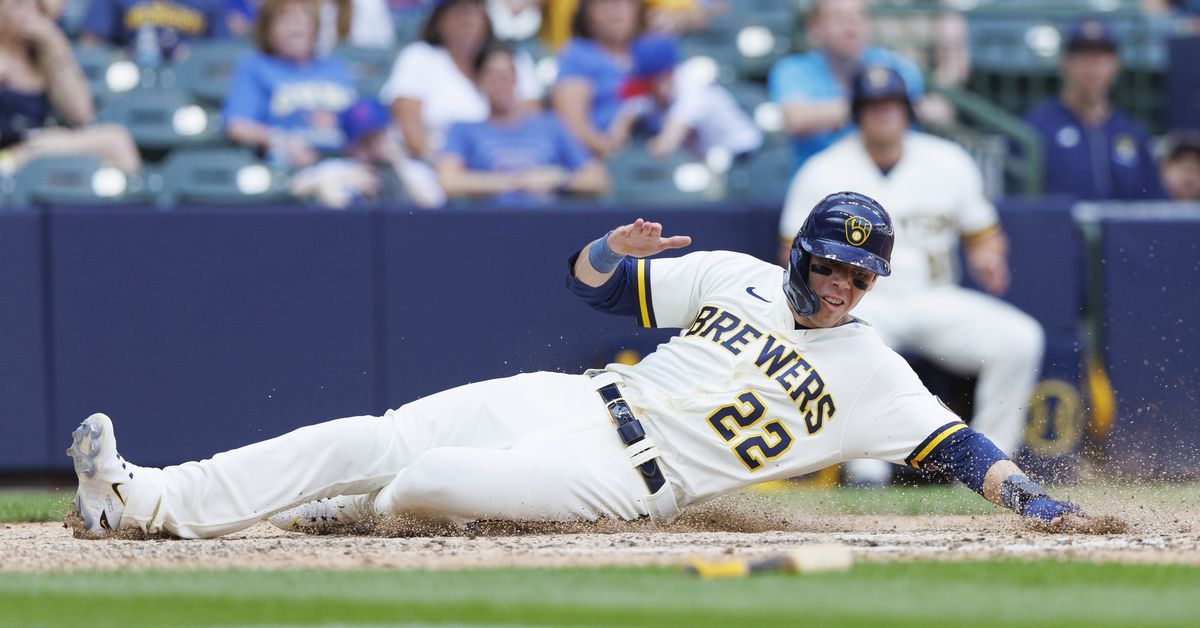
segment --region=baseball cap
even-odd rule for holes
[[[1179,158],[1183,154],[1190,152],[1194,153],[1200,156],[1200,129],[1177,129],[1169,133],[1165,139],[1165,158],[1169,161]]]
[[[371,133],[386,128],[390,121],[390,117],[387,110],[377,101],[370,99],[362,99],[342,111],[339,115],[339,122],[348,144],[354,143]]]
[[[656,78],[674,70],[678,62],[679,53],[677,39],[667,36],[645,36],[636,40],[631,47],[631,53],[633,66],[631,72],[624,80],[618,90],[618,96],[623,100],[647,94],[653,91]]]
[[[1085,17],[1071,24],[1067,31],[1065,50],[1071,52],[1087,49],[1098,49],[1116,52],[1118,48],[1117,39],[1109,23],[1098,18],[1090,17]]]
[[[863,67],[853,77],[851,83],[851,107],[852,117],[856,122],[862,106],[867,103],[888,100],[897,100],[902,101],[907,105],[910,121],[916,121],[916,116],[908,96],[907,86],[898,71],[888,66],[873,65]]]
[[[664,36],[648,36],[637,39],[631,46],[631,54],[633,63],[632,76],[639,78],[647,78],[668,72],[674,69],[678,62],[679,54],[678,44],[675,38]]]

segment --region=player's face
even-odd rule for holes
[[[798,322],[809,327],[820,328],[834,327],[849,322],[850,312],[873,286],[876,277],[874,273],[855,266],[824,258],[813,257],[809,266],[808,285],[820,301],[820,306],[814,315],[807,317],[796,317]]]
[[[902,140],[908,126],[908,113],[907,108],[901,100],[884,100],[865,103],[860,110],[859,125],[862,136],[867,144],[873,145],[893,144]]]

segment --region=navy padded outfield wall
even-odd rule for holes
[[[365,212],[337,213],[264,208],[234,210],[51,210],[55,355],[53,439],[67,444],[70,431],[91,412],[104,411],[115,417],[121,450],[128,459],[152,465],[180,462],[270,437],[307,423],[379,409],[377,394],[375,275],[377,267],[371,248],[374,216]],[[70,461],[57,454],[50,462],[58,468]]]
[[[37,212],[0,210],[0,340],[0,467],[1,471],[47,466],[49,449],[49,416],[46,383],[47,378],[45,312],[42,215]]]
[[[1111,442],[1112,458],[1140,473],[1200,473],[1200,341],[1200,206],[1192,206],[1193,211],[1131,212],[1125,216],[1112,211],[1102,220],[1105,292],[1104,333],[1109,371],[1116,396],[1118,416]]]

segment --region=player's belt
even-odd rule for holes
[[[645,439],[646,435],[643,427],[623,397],[622,393],[616,384],[609,384],[597,390],[605,403],[608,412],[616,424],[618,434],[621,440],[627,447]],[[653,458],[635,467],[640,472],[651,495],[656,494],[664,485],[666,481],[657,460]]]

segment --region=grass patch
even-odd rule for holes
[[[36,490],[0,490],[0,523],[61,521],[72,505],[74,493],[66,491]]]
[[[1200,612],[1200,567],[1034,562],[1008,560],[987,562],[860,564],[848,573],[801,575],[771,574],[736,580],[701,581],[668,569],[595,569],[432,572],[140,572],[53,574],[0,574],[0,602],[6,623],[25,625],[40,623],[103,625],[435,623],[546,625],[737,625],[772,624],[862,626],[1045,626],[1191,626]]]

